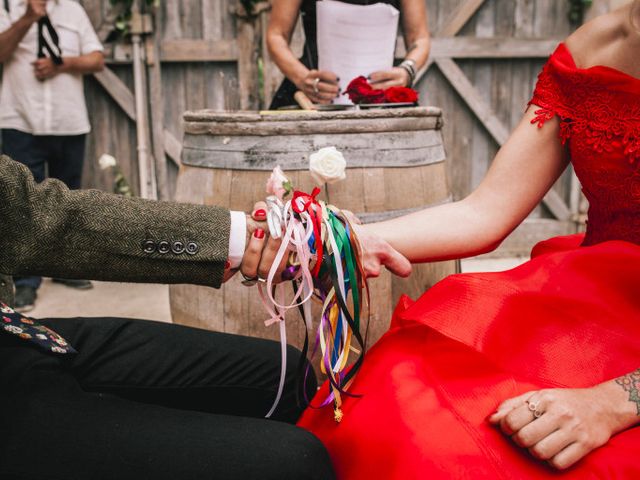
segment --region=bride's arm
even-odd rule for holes
[[[521,223],[542,199],[567,166],[567,158],[558,136],[559,124],[557,118],[547,121],[541,129],[531,123],[539,106],[532,105],[508,140],[499,151],[488,173],[476,190],[463,200],[421,211],[387,221],[363,226],[360,233],[365,251],[375,248],[376,236],[381,238],[414,263],[472,256],[492,250]]]

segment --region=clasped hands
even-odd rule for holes
[[[245,279],[266,279],[279,250],[281,244],[281,240],[270,237],[266,223],[267,211],[267,206],[265,202],[256,202],[251,215],[247,215],[246,249],[239,270]],[[351,212],[345,212],[358,238],[362,251],[362,262],[366,277],[371,278],[379,276],[383,266],[396,275],[403,277],[409,276],[411,272],[411,265],[409,261],[394,249],[384,240],[376,235],[368,232],[365,226],[360,225],[360,221]],[[274,282],[283,281],[282,274],[286,267],[287,258],[284,258],[277,270]],[[225,269],[224,281],[229,280],[239,269]]]

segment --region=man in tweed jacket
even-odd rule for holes
[[[156,202],[113,195],[97,191],[70,191],[60,182],[51,180],[36,185],[27,168],[3,155],[0,161],[0,274],[0,301],[11,304],[12,285],[6,274],[41,275],[132,282],[189,283],[217,287],[222,283],[229,247],[230,213],[224,208],[163,202]],[[174,246],[176,242],[182,242],[185,251],[176,255]],[[169,251],[163,254],[158,246],[162,242],[169,242]],[[197,252],[186,252],[189,245]]]
[[[285,391],[271,422],[262,419],[275,398],[280,372],[280,346],[275,342],[147,321],[111,318],[38,319],[34,322],[57,332],[79,352],[62,356],[45,350],[14,333],[0,332],[0,479],[182,479],[333,479],[330,461],[321,443],[311,434],[293,425],[303,409],[297,402],[296,371],[301,353],[289,347]],[[12,288],[7,274],[29,274],[137,282],[190,283],[218,287],[223,280],[229,247],[230,213],[223,208],[147,201],[116,196],[95,191],[70,191],[61,183],[52,179],[36,185],[26,167],[0,156],[0,273],[0,302],[10,302]],[[315,375],[306,385],[308,398],[315,392]]]

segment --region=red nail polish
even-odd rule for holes
[[[230,268],[230,261],[227,260],[225,263],[225,265],[224,269],[227,270]]]
[[[262,218],[266,217],[267,214],[265,210],[263,209],[257,209],[253,214],[254,217],[258,218]]]
[[[259,228],[254,231],[254,237],[258,239],[260,239],[264,238],[265,233],[263,229]]]

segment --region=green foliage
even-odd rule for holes
[[[259,0],[239,0],[241,4],[244,8],[247,13],[247,14],[251,15],[253,13],[255,4],[257,4]]]
[[[582,24],[584,20],[584,15],[587,8],[591,6],[593,0],[569,0],[569,7],[568,18],[572,25],[578,26]]]
[[[110,0],[110,4],[118,11],[114,25],[116,31],[122,35],[128,34],[129,24],[131,17],[134,0]],[[141,0],[141,5],[145,8],[151,8],[159,6],[161,0]]]

